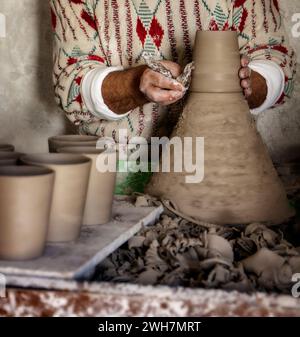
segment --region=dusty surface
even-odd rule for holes
[[[169,317],[192,316],[201,316],[205,317],[212,316],[264,316],[268,317],[279,316],[300,316],[300,301],[288,296],[277,296],[258,293],[251,295],[242,294],[235,292],[214,291],[210,290],[172,289],[165,287],[144,287],[133,285],[114,285],[106,283],[93,287],[90,283],[80,291],[44,291],[13,289],[8,290],[6,299],[0,299],[0,316],[78,316],[82,317],[99,316],[138,316],[143,317],[164,316]]]

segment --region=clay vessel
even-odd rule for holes
[[[0,259],[11,260],[24,260],[37,258],[43,253],[46,241],[52,197],[54,178],[54,172],[49,169],[40,167],[20,166],[4,166],[0,168]]]
[[[49,146],[49,152],[52,153],[56,153],[58,149],[62,147],[79,146],[91,146],[96,148],[97,140],[98,142],[99,137],[95,136],[83,135],[59,135],[61,136],[56,136],[49,138],[48,142]]]
[[[159,173],[154,176],[147,190],[150,194],[171,200],[182,213],[199,220],[219,224],[245,224],[253,222],[279,223],[286,220],[294,214],[288,203],[284,189],[262,140],[258,133],[247,103],[243,95],[238,74],[240,67],[240,57],[237,36],[236,32],[197,32],[194,50],[195,70],[187,103],[178,124],[173,133],[172,137],[180,137],[183,142],[185,137],[192,137],[193,143],[193,149],[189,147],[188,151],[196,159],[196,137],[204,137],[204,179],[197,183],[186,183],[186,177],[192,174],[185,171],[177,173]],[[171,168],[174,161],[174,154],[171,150]]]
[[[7,144],[0,144],[0,151],[3,152],[12,152],[16,149],[15,148],[13,145]]]
[[[17,165],[19,159],[22,155],[21,153],[11,152],[0,152],[0,166],[8,166]]]
[[[47,242],[67,242],[74,241],[78,238],[81,229],[90,171],[91,163],[90,159],[83,156],[68,154],[32,154],[20,158],[25,164],[43,166],[52,169],[55,173],[55,179],[53,197],[50,218],[49,228]]]
[[[194,48],[193,58],[195,63],[195,69],[193,73],[193,79],[191,85],[190,91],[200,93],[227,93],[242,92],[242,90],[238,73],[241,65],[239,47],[236,32],[227,31],[225,32],[207,31],[209,32],[197,32]]]
[[[106,224],[111,220],[113,199],[116,177],[116,163],[114,172],[99,172],[96,166],[97,160],[99,156],[103,155],[103,151],[95,149],[94,147],[65,147],[58,150],[61,153],[66,153],[81,154],[91,159],[92,163],[90,175],[89,184],[84,213],[83,222],[84,225],[95,225]],[[113,153],[109,154],[105,153],[105,155],[113,156]]]

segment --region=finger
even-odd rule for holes
[[[165,66],[168,70],[170,70],[174,78],[176,78],[181,75],[182,71],[182,69],[180,65],[174,62],[170,61],[161,61],[161,64]]]
[[[170,101],[165,101],[158,103],[163,106],[167,106],[175,103],[181,99],[179,98],[174,99],[176,98],[172,99],[168,100]]]
[[[241,84],[242,88],[247,89],[251,87],[251,82],[249,78],[247,79],[245,79],[241,81]]]
[[[184,91],[184,88],[182,84],[173,79],[170,79],[156,72],[152,71],[150,75],[150,84],[161,89],[175,90],[178,91]]]
[[[157,87],[153,87],[148,91],[148,95],[151,99],[153,101],[160,104],[164,103],[169,104],[182,98],[183,97],[183,93],[181,91],[169,90],[161,90],[161,89]]]
[[[242,67],[247,67],[249,65],[250,61],[249,57],[244,55],[243,57],[242,55],[241,62]]]
[[[253,93],[252,88],[248,88],[244,90],[244,93],[246,97],[250,97],[252,94]]]
[[[250,68],[246,67],[245,68],[241,68],[239,72],[239,76],[242,80],[243,79],[249,78],[251,73]]]

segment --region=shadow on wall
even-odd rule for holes
[[[39,98],[44,104],[46,109],[53,110],[58,108],[54,99],[54,94],[52,74],[53,68],[53,39],[51,27],[51,23],[49,3],[48,1],[38,1],[37,7],[38,16],[39,20],[38,24],[39,36],[38,46],[39,45],[38,63],[39,67],[39,78],[36,84],[38,86],[37,91]],[[65,128],[67,133],[76,133],[76,127],[65,117]]]

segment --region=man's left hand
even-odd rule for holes
[[[241,68],[239,72],[239,76],[241,81],[241,87],[243,88],[244,94],[246,98],[251,109],[255,109],[263,104],[267,96],[268,91],[267,84],[265,78],[255,71],[251,71],[249,67],[250,59],[246,56],[241,56]]]
[[[241,80],[241,87],[243,88],[245,97],[247,98],[252,95],[251,75],[251,70],[249,67],[249,63],[250,61],[248,57],[246,56],[242,56],[241,59],[241,68],[239,72],[239,76]]]

